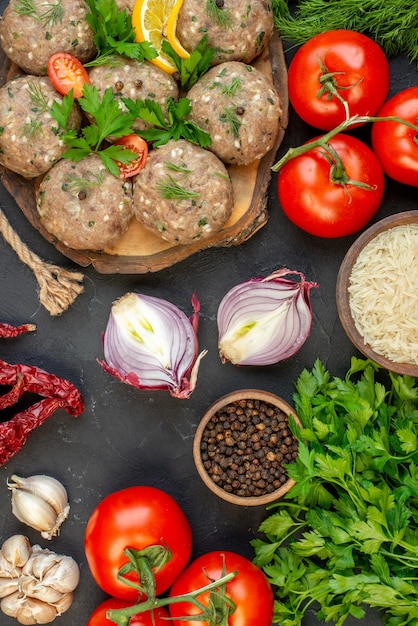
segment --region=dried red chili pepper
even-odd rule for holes
[[[24,324],[17,326],[5,323],[0,323],[0,338],[13,338],[23,333],[30,332],[36,330],[36,324]]]
[[[0,423],[0,465],[4,464],[23,447],[32,431],[39,426],[58,409],[65,409],[70,415],[77,417],[84,409],[84,403],[80,393],[74,385],[68,381],[34,366],[19,364],[12,365],[0,360],[0,385],[11,386],[12,388],[0,397],[0,409],[9,407],[17,402],[25,391],[42,396],[42,399],[26,409],[18,413],[6,422]]]

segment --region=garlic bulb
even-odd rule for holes
[[[73,592],[79,583],[80,575],[77,563],[69,556],[61,555],[37,545],[31,546],[27,538],[22,535],[14,535],[5,541],[0,551],[0,608],[2,612],[9,616],[16,618],[19,623],[29,625],[50,623],[57,617],[69,609],[73,600]]]
[[[66,489],[59,481],[52,477],[44,475],[36,475],[25,478],[13,475],[8,485],[12,493],[12,512],[19,521],[41,532],[41,536],[46,539],[50,539],[58,534],[61,525],[68,516],[70,508]]]

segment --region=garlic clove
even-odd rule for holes
[[[12,512],[19,521],[41,532],[43,538],[50,539],[58,534],[61,525],[68,516],[70,508],[65,487],[54,478],[44,475],[39,475],[23,478],[13,475],[11,480],[15,482],[8,482],[8,486],[12,493]]]
[[[31,546],[28,538],[23,535],[13,535],[3,542],[1,549],[3,555],[13,568],[20,568],[24,566],[28,559],[31,553]]]
[[[18,489],[31,493],[38,496],[50,505],[55,511],[59,515],[68,507],[68,496],[65,487],[56,479],[50,476],[44,475],[35,475],[25,478],[14,475],[10,478],[12,482],[8,482],[8,486],[11,491]]]
[[[0,578],[0,598],[3,598],[19,590],[19,583],[18,578]]]
[[[43,602],[50,603],[54,603],[59,601],[63,594],[43,582],[31,577],[25,576],[21,576],[19,580],[20,591],[26,596],[37,599]]]
[[[34,546],[35,549],[30,558],[22,569],[22,575],[32,576],[42,581],[49,570],[59,561],[60,557],[55,553],[48,550],[44,550],[38,546]]]
[[[0,577],[5,578],[12,578],[20,575],[21,569],[20,567],[16,567],[11,564],[6,558],[0,550]]]
[[[72,557],[62,555],[60,559],[46,574],[43,579],[43,584],[56,590],[62,593],[74,591],[78,584],[80,579],[80,571],[78,565]]]
[[[48,604],[33,598],[26,597],[19,592],[15,592],[1,601],[0,608],[5,615],[16,618],[19,623],[28,626],[36,624],[46,624],[52,622],[57,616],[57,611],[54,606]]]
[[[73,601],[74,596],[72,592],[68,592],[68,593],[63,594],[60,600],[56,602],[53,603],[58,615],[60,615],[69,609]]]

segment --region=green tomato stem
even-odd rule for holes
[[[111,609],[106,614],[107,619],[121,626],[128,626],[130,618],[135,615],[146,611],[150,611],[173,604],[181,602],[188,602],[193,604],[201,610],[203,615],[207,614],[207,607],[200,602],[198,598],[201,594],[216,590],[221,586],[232,580],[237,574],[237,572],[231,572],[212,582],[194,591],[181,595],[163,598],[153,598],[132,606],[121,609]],[[205,617],[205,621],[210,623],[210,617]],[[194,617],[189,619],[196,619],[196,615]]]
[[[281,159],[272,166],[272,171],[278,172],[287,162],[316,148],[321,148],[330,154],[328,143],[332,138],[348,129],[354,125],[377,122],[390,121],[401,123],[413,129],[418,132],[418,125],[412,123],[395,116],[373,117],[375,116],[361,116],[355,115],[343,121],[333,129],[316,139],[296,148],[290,148]]]

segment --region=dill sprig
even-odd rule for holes
[[[220,121],[229,125],[235,138],[239,138],[239,130],[242,123],[239,118],[236,112],[236,106],[230,106],[224,108],[222,113],[219,116]]]
[[[15,10],[18,15],[31,17],[36,20],[42,23],[44,27],[53,26],[58,22],[62,22],[63,15],[64,11],[60,0],[58,0],[55,4],[49,3],[42,5],[47,8],[41,13],[32,0],[19,0],[15,8]]]
[[[228,97],[233,96],[240,92],[242,88],[242,84],[240,78],[235,76],[232,80],[230,85],[223,85],[221,89],[222,94]]]
[[[45,94],[42,89],[41,85],[37,82],[31,81],[28,86],[28,92],[29,96],[32,106],[31,110],[37,114],[35,115],[39,115],[49,110],[48,100]]]
[[[164,164],[165,168],[170,170],[173,171],[182,173],[187,174],[191,173],[193,171],[190,169],[188,169],[186,165],[178,165],[172,162],[168,161],[167,160]]]
[[[275,25],[280,33],[282,39],[298,44],[302,44],[317,34],[334,29],[348,29],[363,33],[374,39],[382,48],[388,57],[403,53],[412,61],[418,60],[418,2],[414,0],[299,0],[292,16],[286,0],[272,0],[273,13]]]
[[[180,200],[196,198],[200,196],[200,194],[191,190],[189,190],[181,186],[179,182],[175,180],[172,176],[169,176],[163,180],[159,181],[157,185],[158,192],[159,192],[161,197],[167,199]]]
[[[71,193],[76,194],[88,188],[96,187],[102,185],[105,175],[105,170],[101,170],[97,173],[92,171],[88,171],[84,177],[69,176],[67,180],[64,184],[66,189]]]
[[[226,30],[232,28],[233,20],[232,14],[229,9],[226,9],[217,5],[216,0],[206,0],[206,12],[209,17],[211,21],[217,24]]]

